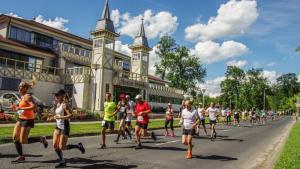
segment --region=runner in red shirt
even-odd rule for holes
[[[141,136],[146,137],[150,136],[150,134],[154,141],[156,141],[156,137],[154,132],[151,132],[151,134],[147,132],[148,122],[149,124],[149,118],[148,114],[151,113],[151,108],[146,101],[143,101],[141,95],[137,95],[136,98],[136,110],[134,114],[137,118],[135,130],[136,140],[138,144],[136,147],[136,149],[141,149],[142,147],[140,139],[141,139]]]

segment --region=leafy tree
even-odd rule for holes
[[[190,56],[190,52],[188,48],[183,46],[180,46],[176,48],[173,58],[172,58],[167,66],[170,71],[168,72],[167,73],[167,78],[171,83],[170,87],[174,87],[185,90],[186,92],[189,89],[193,90],[196,86],[197,83],[203,82],[203,79],[206,75],[206,70],[202,65],[200,62],[199,58],[198,58],[194,56]]]
[[[289,97],[287,98],[294,96],[295,94],[300,92],[300,85],[298,81],[297,75],[294,73],[286,73],[288,74],[281,75],[281,76],[277,78],[277,86],[279,94],[283,96],[284,97]]]
[[[169,36],[163,36],[158,43],[157,48],[157,49],[155,52],[157,56],[161,59],[160,63],[155,64],[155,68],[156,68],[155,74],[159,75],[161,78],[161,79],[165,80],[166,75],[168,70],[169,70],[170,66],[169,67],[172,58],[173,58],[176,47],[177,46],[176,41]]]

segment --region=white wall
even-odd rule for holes
[[[90,85],[87,83],[76,83],[75,85],[74,83],[73,94],[73,107],[81,108],[85,109],[89,109],[91,107],[90,98],[90,93],[91,95],[90,89]]]
[[[33,92],[33,94],[47,104],[45,105],[51,105],[54,98],[53,93],[56,93],[58,90],[63,89],[64,89],[64,85],[62,84],[54,83],[50,82],[46,82],[38,81],[35,87],[29,92]],[[30,80],[25,80],[28,81]]]
[[[7,24],[2,24],[4,25],[0,25],[0,35],[5,38],[6,38],[8,28],[7,30]]]

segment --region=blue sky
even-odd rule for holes
[[[300,53],[295,53],[295,48],[300,45],[300,12],[299,8],[300,4],[300,0],[230,0],[188,0],[190,1],[176,0],[169,1],[161,0],[109,0],[110,8],[117,30],[121,32],[121,36],[119,39],[119,50],[126,53],[130,52],[127,44],[132,44],[132,37],[136,34],[141,17],[144,16],[145,20],[146,33],[150,36],[149,41],[150,45],[154,47],[162,34],[168,34],[175,38],[177,43],[189,47],[193,53],[201,59],[207,69],[206,86],[211,86],[212,89],[207,92],[212,95],[217,94],[219,82],[223,79],[224,73],[227,65],[232,64],[237,65],[245,69],[254,67],[263,68],[267,77],[272,81],[282,73],[293,72],[299,74]],[[77,35],[88,38],[89,36],[89,31],[94,29],[97,20],[100,16],[104,5],[104,0],[42,0],[28,0],[24,1],[16,0],[1,0],[0,13],[12,13],[24,18],[29,19],[40,16],[38,21],[53,25],[61,29],[66,29],[70,32]],[[159,62],[158,58],[152,54],[152,61]]]

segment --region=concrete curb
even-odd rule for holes
[[[279,157],[287,140],[287,139],[290,134],[291,130],[295,123],[294,119],[292,122],[285,127],[284,131],[288,131],[283,133],[285,134],[278,136],[278,137],[273,140],[275,140],[263,153],[259,154],[254,165],[248,169],[273,169],[277,160]]]

